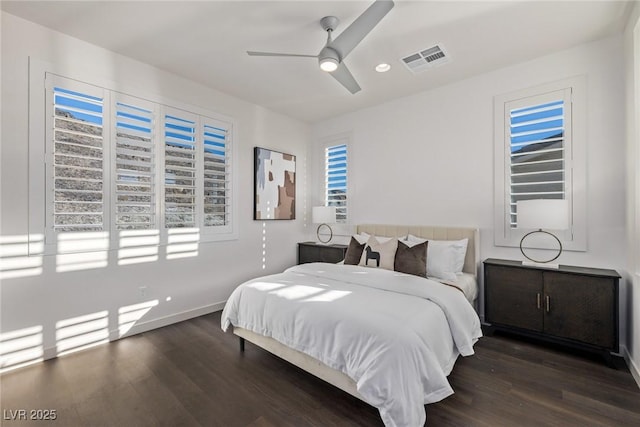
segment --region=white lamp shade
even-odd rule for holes
[[[569,206],[567,200],[547,199],[537,199],[533,200],[522,200],[516,202],[517,210],[517,228],[526,229],[531,229],[564,230],[569,228]]]
[[[328,224],[336,222],[336,210],[335,206],[321,206],[317,207],[312,207],[312,222],[318,224]]]

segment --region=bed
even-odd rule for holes
[[[316,263],[295,266],[282,273],[253,279],[235,289],[224,308],[221,320],[223,330],[232,329],[239,338],[242,351],[246,340],[293,364],[377,408],[386,426],[423,426],[426,419],[424,405],[439,401],[453,393],[447,379],[458,356],[473,355],[473,345],[481,336],[480,322],[473,305],[477,291],[478,247],[478,230],[473,228],[379,225],[358,225],[355,234],[402,240],[405,244],[408,236],[416,240],[426,239],[430,242],[467,240],[462,271],[457,273],[455,279],[435,280],[385,269],[360,266]]]

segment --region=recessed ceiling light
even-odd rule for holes
[[[375,68],[376,71],[381,73],[389,71],[391,67],[390,64],[384,63],[380,63],[382,64],[378,64]]]

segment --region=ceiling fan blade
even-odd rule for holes
[[[287,53],[262,52],[250,51],[246,51],[249,56],[260,56],[281,57],[305,57],[316,58],[319,56],[317,55],[293,54]]]
[[[329,73],[341,84],[348,90],[353,94],[358,93],[361,89],[357,82],[344,63],[345,62],[341,62],[338,67],[335,71]]]
[[[327,45],[336,50],[340,55],[342,60],[351,52],[394,6],[394,2],[389,0],[377,0],[334,40]]]

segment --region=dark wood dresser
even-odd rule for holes
[[[298,244],[297,264],[317,262],[336,263],[343,260],[348,246],[340,244],[331,244],[329,245],[312,242],[302,242]]]
[[[619,352],[619,337],[618,292],[620,275],[615,270],[566,266],[561,266],[557,269],[548,269],[530,266],[523,266],[521,262],[487,258],[484,262],[485,320],[489,325],[489,333],[496,329],[502,330],[602,354],[608,364],[612,365],[612,352]]]

